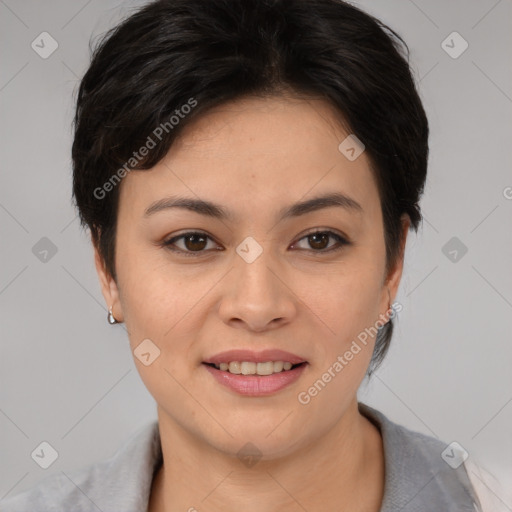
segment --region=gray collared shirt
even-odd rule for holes
[[[153,475],[163,462],[158,422],[154,421],[139,430],[120,446],[113,456],[104,461],[71,471],[52,474],[35,486],[16,495],[0,501],[0,512],[147,512]],[[383,441],[385,464],[385,483],[383,501],[380,512],[494,512],[498,508],[484,508],[482,503],[495,503],[492,496],[482,497],[483,490],[478,491],[465,463],[453,461],[446,462],[453,453],[449,451],[442,456],[448,445],[436,439],[410,430],[389,420],[384,414],[360,402],[359,411],[379,428]]]

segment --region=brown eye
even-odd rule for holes
[[[328,234],[324,233],[313,233],[315,234],[308,235],[308,241],[311,247],[315,249],[325,249],[328,245],[329,240],[330,236]]]
[[[185,246],[188,250],[195,251],[199,251],[205,248],[206,244],[207,237],[199,234],[190,234],[192,235],[185,236],[184,239]]]
[[[326,253],[340,249],[346,245],[350,245],[350,242],[340,235],[332,231],[327,230],[325,231],[318,231],[308,234],[301,239],[299,241],[296,245],[300,244],[302,240],[307,240],[307,247],[298,247],[313,252]],[[329,244],[329,239],[334,239],[336,242],[330,245]]]
[[[187,256],[193,256],[208,252],[206,249],[210,240],[213,244],[213,240],[206,233],[198,232],[190,232],[177,236],[173,237],[170,239],[163,242],[162,245],[170,250],[180,253]],[[180,244],[176,243],[180,241]]]

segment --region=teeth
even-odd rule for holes
[[[239,374],[241,373],[241,363],[239,362],[230,362],[229,365],[229,371],[230,373]]]
[[[215,364],[215,367],[223,371],[228,371],[233,374],[254,375],[254,374],[263,376],[278,373],[284,370],[286,371],[292,369],[292,363],[289,362],[277,361],[259,362],[259,363],[243,361],[232,361],[228,363],[224,362],[219,364]]]
[[[241,362],[241,372],[243,375],[247,375],[256,374],[257,364],[253,362]]]
[[[274,371],[274,363],[270,361],[271,362],[258,362],[256,366],[256,373],[259,375],[270,375],[275,372]]]
[[[278,372],[282,371],[284,366],[284,362],[282,361],[277,361],[273,363],[273,371],[277,373]]]

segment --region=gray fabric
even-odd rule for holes
[[[360,402],[359,411],[380,429],[383,440],[385,464],[385,491],[380,512],[460,512],[467,511],[480,512],[479,503],[464,466],[453,469],[442,459],[441,454],[448,444],[426,435],[412,431],[392,422],[382,413]]]
[[[146,512],[147,508],[153,475],[162,462],[162,456],[158,425],[155,420],[138,431],[123,444],[112,457],[99,463],[73,470],[51,475],[30,489],[0,501],[0,512]],[[440,457],[447,444],[428,436],[414,432],[392,422],[382,413],[360,402],[359,411],[380,429],[383,440],[385,463],[385,488],[381,512],[476,512],[480,510],[476,496],[463,464],[454,470]]]
[[[103,461],[86,467],[51,475],[33,487],[11,498],[0,501],[0,512],[146,512],[154,470],[160,465],[162,456],[158,426],[156,420],[140,429],[121,445],[113,456]]]

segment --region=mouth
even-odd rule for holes
[[[280,349],[269,349],[258,351],[243,349],[235,349],[222,352],[207,358],[201,365],[216,381],[236,394],[254,397],[271,395],[280,391],[296,382],[306,369],[309,364],[303,357]]]
[[[266,350],[259,353],[245,350],[233,350],[218,354],[202,362],[201,366],[212,376],[215,381],[236,394],[248,397],[265,397],[273,395],[290,386],[298,380],[310,363],[299,356],[280,350]]]

